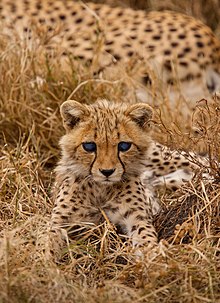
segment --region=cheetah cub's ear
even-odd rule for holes
[[[150,123],[151,118],[152,120],[153,114],[153,110],[149,105],[142,103],[138,103],[133,105],[132,105],[126,110],[125,115],[129,116],[138,126],[145,129],[149,129]]]
[[[62,104],[60,109],[61,115],[62,116],[65,129],[68,131],[72,129],[82,120],[89,116],[90,112],[88,108],[84,105],[76,101],[71,100],[67,100],[69,101],[66,101]]]

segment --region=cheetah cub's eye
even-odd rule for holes
[[[83,142],[82,145],[84,150],[88,152],[95,152],[97,148],[97,147],[95,142]]]
[[[124,141],[118,143],[118,150],[122,152],[125,152],[129,150],[132,144],[131,142],[122,142]]]

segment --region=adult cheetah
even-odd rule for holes
[[[128,66],[132,60],[139,61],[141,66],[138,72],[134,72],[134,78],[146,83],[139,88],[138,93],[139,97],[143,98],[143,89],[148,101],[152,99],[155,91],[159,89],[163,92],[168,91],[171,99],[176,100],[182,96],[192,103],[218,90],[220,83],[220,43],[209,27],[189,16],[169,11],[148,13],[144,11],[118,7],[114,8],[104,4],[85,3],[65,0],[24,0],[18,1],[0,0],[0,17],[2,21],[2,33],[13,37],[11,28],[16,30],[21,38],[27,40],[37,39],[33,34],[33,27],[37,26],[40,31],[45,30],[51,38],[46,50],[50,52],[59,45],[62,50],[63,58],[70,56],[88,63],[94,68],[94,74],[106,67],[112,67],[116,65]],[[146,90],[147,86],[151,88]]]

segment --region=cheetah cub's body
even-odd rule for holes
[[[158,210],[158,204],[151,186],[159,186],[165,181],[168,187],[179,186],[183,181],[191,178],[190,169],[196,165],[187,160],[183,155],[177,152],[173,152],[152,140],[150,134],[150,121],[152,117],[152,110],[148,105],[140,103],[132,105],[116,104],[103,100],[89,106],[81,104],[75,101],[65,101],[61,108],[61,112],[67,132],[60,141],[62,152],[62,157],[56,170],[55,205],[52,215],[52,229],[67,227],[84,222],[99,224],[104,218],[104,213],[112,223],[118,226],[132,240],[133,246],[156,244],[157,238],[152,222],[152,214]]]

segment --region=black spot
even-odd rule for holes
[[[114,57],[116,60],[120,60],[121,58],[119,55],[115,54]]]
[[[171,51],[169,50],[165,50],[164,53],[164,55],[170,55],[171,53]]]
[[[204,47],[204,43],[199,41],[197,42],[196,43],[199,48],[203,48]]]
[[[94,21],[92,21],[88,23],[87,26],[91,27],[92,26],[95,24]]]
[[[62,14],[60,15],[59,16],[60,21],[61,20],[65,20],[66,19],[66,15]]]
[[[79,18],[75,20],[75,23],[78,24],[82,22],[84,20],[81,18]]]
[[[68,195],[68,192],[66,191],[63,192],[64,195]]]
[[[88,186],[91,188],[93,188],[92,183],[90,182],[88,182]]]
[[[179,44],[176,42],[172,42],[171,45],[173,47],[177,47]]]
[[[131,232],[135,231],[136,229],[137,231],[137,226],[135,225],[133,225],[131,229]]]
[[[143,30],[146,32],[152,32],[153,31],[152,28],[151,28],[148,27]]]
[[[168,70],[168,71],[172,71],[172,69],[171,62],[169,61],[165,61],[164,66],[164,68]]]
[[[202,38],[203,37],[199,34],[194,34],[194,37],[198,38]]]
[[[152,159],[153,164],[154,163],[156,163],[160,162],[160,160],[156,158]]]
[[[93,51],[93,48],[92,47],[88,47],[83,50],[87,51]]]
[[[140,233],[145,230],[145,229],[146,228],[142,227],[138,229],[138,234],[142,234]]]
[[[187,67],[188,65],[188,63],[184,61],[180,61],[179,64],[182,66]]]
[[[177,57],[180,59],[185,57],[184,53],[180,53],[180,55],[179,53]]]
[[[132,199],[131,198],[127,198],[126,201],[126,202],[130,203],[128,202],[131,202]]]
[[[191,164],[188,162],[184,162],[182,163],[180,164],[184,166],[189,166]]]
[[[143,77],[142,76],[142,80],[145,85],[151,85],[152,83],[152,82],[151,78],[147,75]]]
[[[185,39],[186,37],[186,35],[182,34],[178,35],[178,38],[181,39]]]
[[[122,44],[122,47],[128,48],[126,47],[131,47],[131,44],[127,43],[123,43],[125,44]]]
[[[43,24],[47,21],[43,18],[39,18],[39,21],[38,19],[39,23]]]
[[[154,156],[158,156],[159,154],[160,153],[156,151],[152,153]]]
[[[62,209],[63,208],[67,208],[67,205],[65,204],[61,204]]]
[[[182,50],[186,53],[187,53],[191,51],[191,48],[189,47],[187,47]]]
[[[172,190],[175,191],[179,188],[175,186],[172,186]]]
[[[115,33],[114,36],[117,37],[122,35],[122,33]]]
[[[169,31],[172,32],[176,32],[178,30],[175,28],[170,28]]]
[[[155,47],[154,45],[150,45],[148,46],[147,46],[150,51],[152,51],[156,48]]]
[[[161,38],[161,36],[159,35],[156,35],[152,36],[152,39],[155,40],[160,40]]]
[[[110,40],[112,41],[106,41],[105,45],[106,43],[106,45],[110,45],[114,44],[114,41]]]
[[[41,10],[42,9],[42,5],[39,3],[37,3],[35,7],[37,8],[35,9]]]
[[[176,180],[170,180],[169,182],[173,184],[174,182],[175,184]]]
[[[126,54],[130,57],[133,56],[134,52],[132,51],[130,51]]]
[[[131,210],[126,211],[124,215],[124,218],[127,218],[134,212],[133,209],[129,209]]]
[[[136,218],[137,220],[144,221],[145,219],[146,218],[140,215],[137,215]]]

